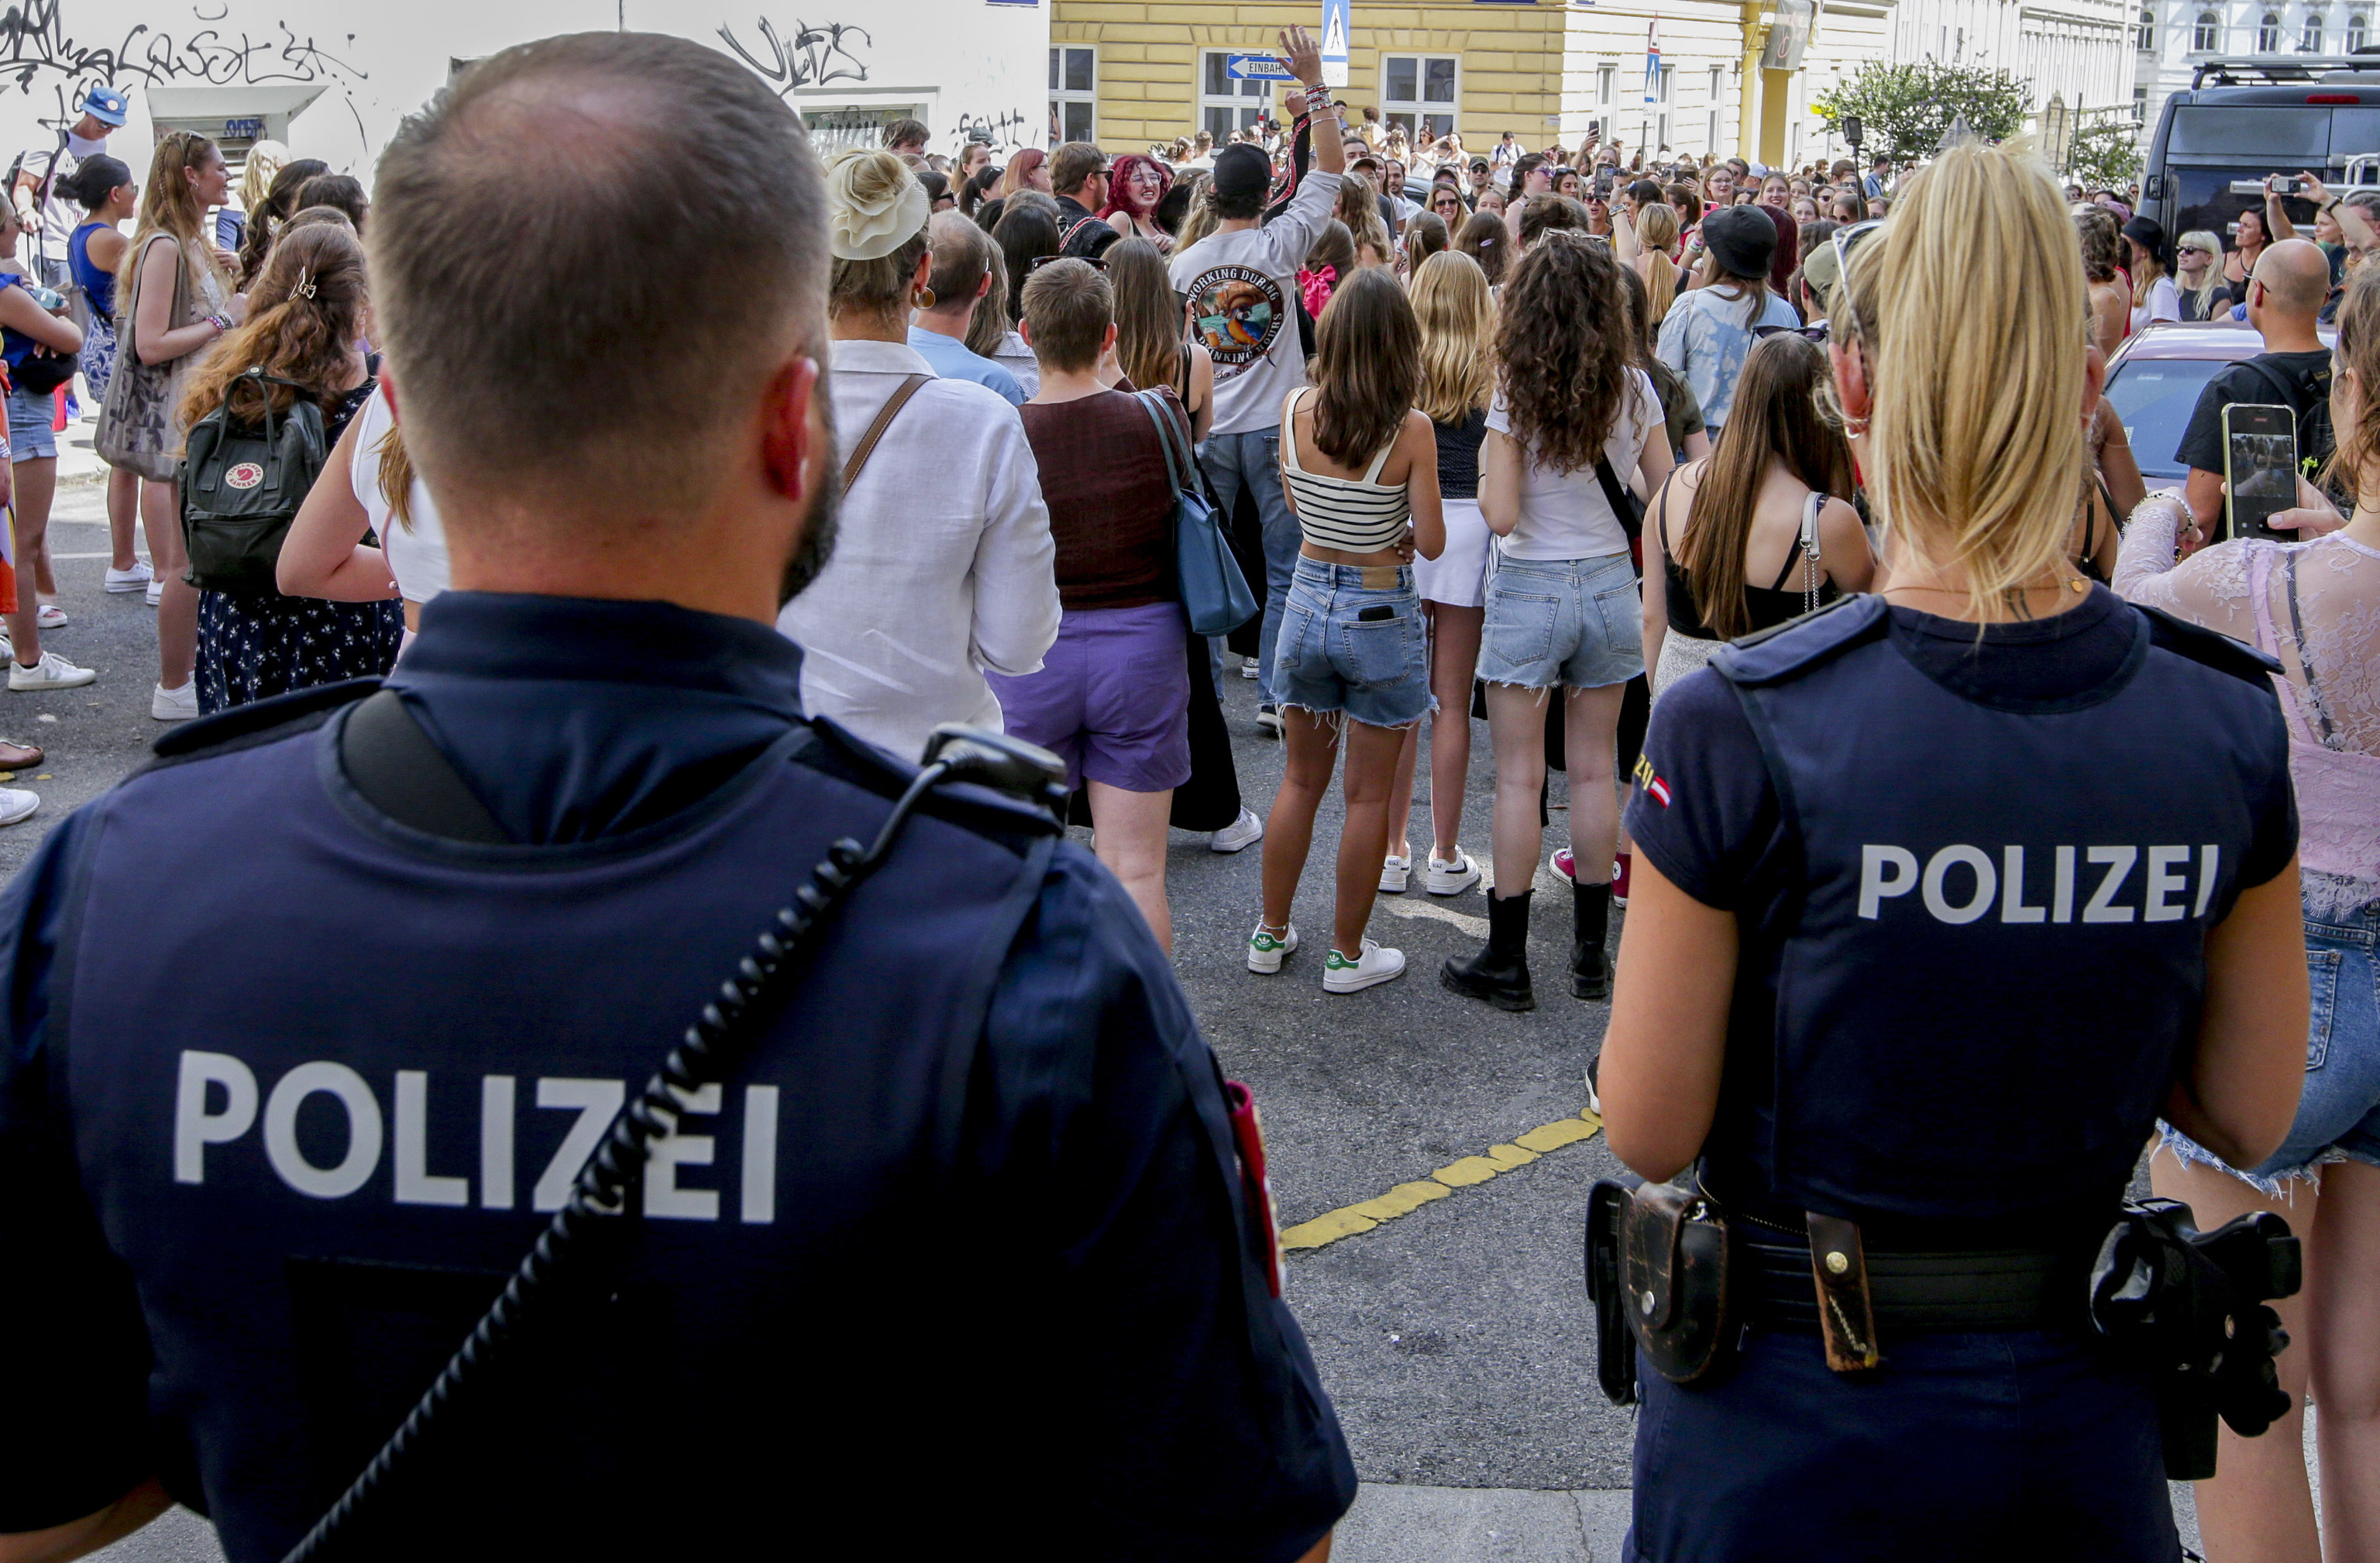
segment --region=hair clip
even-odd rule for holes
[[[313,299],[317,294],[316,285],[310,277],[308,269],[301,267],[298,281],[292,289],[292,296]]]

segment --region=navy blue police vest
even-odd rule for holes
[[[904,777],[880,756],[823,728],[798,727],[703,802],[632,834],[568,848],[468,845],[420,835],[371,810],[340,770],[337,713],[310,718],[151,768],[98,802],[57,966],[50,1037],[82,1182],[111,1247],[136,1276],[155,1354],[150,1398],[169,1488],[217,1514],[232,1557],[276,1556],[362,1465],[519,1259],[607,1123],[834,839],[871,840]],[[1004,1349],[997,1252],[966,1257],[988,1196],[953,1173],[993,983],[1045,877],[1053,827],[984,791],[929,799],[895,854],[826,932],[798,994],[740,1074],[693,1097],[647,1171],[604,1285],[527,1343],[500,1405],[475,1407],[429,1462],[429,1480],[469,1486],[476,1471],[510,1471],[473,1524],[495,1523],[500,1495],[537,1520],[523,1556],[665,1555],[686,1504],[735,1494],[769,1530],[808,1525],[790,1493],[832,1508],[843,1469],[968,1474],[936,1440],[977,1404],[965,1371]]]
[[[1746,1162],[1779,1206],[1844,1215],[1983,1220],[2115,1206],[2195,1033],[2204,984],[2204,939],[2241,889],[2238,872],[2287,756],[2267,658],[2215,634],[2133,608],[2133,649],[2117,676],[2077,698],[2017,712],[1968,700],[1926,676],[1888,642],[1886,602],[1865,595],[1717,654],[1713,665],[1734,689],[1758,740],[1779,806],[1799,895],[1782,912],[1773,1027],[1767,1104],[1732,1117],[1747,1140],[1714,1155]]]

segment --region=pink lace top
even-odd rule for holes
[[[2243,539],[2211,546],[2177,566],[2174,541],[2181,520],[2180,506],[2161,494],[2138,507],[2121,543],[2114,586],[2124,596],[2254,644],[2280,660],[2285,671],[2277,679],[2290,739],[2292,774],[2301,818],[2301,857],[2311,916],[2329,905],[2342,910],[2380,898],[2380,550],[2338,532],[2302,544]]]

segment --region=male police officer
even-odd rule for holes
[[[821,175],[793,112],[725,55],[671,38],[601,33],[525,44],[482,63],[395,139],[379,168],[373,276],[405,431],[445,519],[455,575],[391,687],[428,764],[392,770],[346,686],[187,727],[164,760],[61,825],[1,902],[0,1326],[11,1394],[0,1446],[0,1531],[19,1554],[68,1557],[140,1524],[171,1496],[209,1511],[234,1560],[280,1557],[396,1425],[552,1211],[613,1113],[837,837],[871,838],[909,774],[796,708],[799,654],[771,625],[829,549],[832,460],[818,368],[827,264]],[[857,890],[745,1064],[690,1093],[577,1279],[426,1433],[347,1541],[370,1555],[549,1557],[884,1555],[1291,1559],[1320,1555],[1354,1487],[1347,1452],[1278,1284],[1216,1066],[1145,925],[1094,861],[988,790],[932,794],[889,861]],[[502,201],[524,241],[491,245],[480,214]]]

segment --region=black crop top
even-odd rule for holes
[[[1474,410],[1459,423],[1433,422],[1438,452],[1438,476],[1441,498],[1475,499],[1478,488],[1478,459],[1486,431],[1487,409]]]
[[[1742,590],[1751,622],[1744,633],[1752,633],[1787,621],[1809,610],[1808,593],[1798,588],[1787,590],[1787,582],[1801,576],[1804,556],[1798,543],[1789,550],[1788,559],[1774,585],[1767,589],[1746,584]],[[1670,632],[1703,640],[1720,640],[1704,620],[1695,601],[1691,580],[1671,549],[1665,508],[1657,497],[1658,522],[1664,553],[1664,590]],[[1821,606],[1840,595],[1840,591],[1821,570],[1816,601]]]

